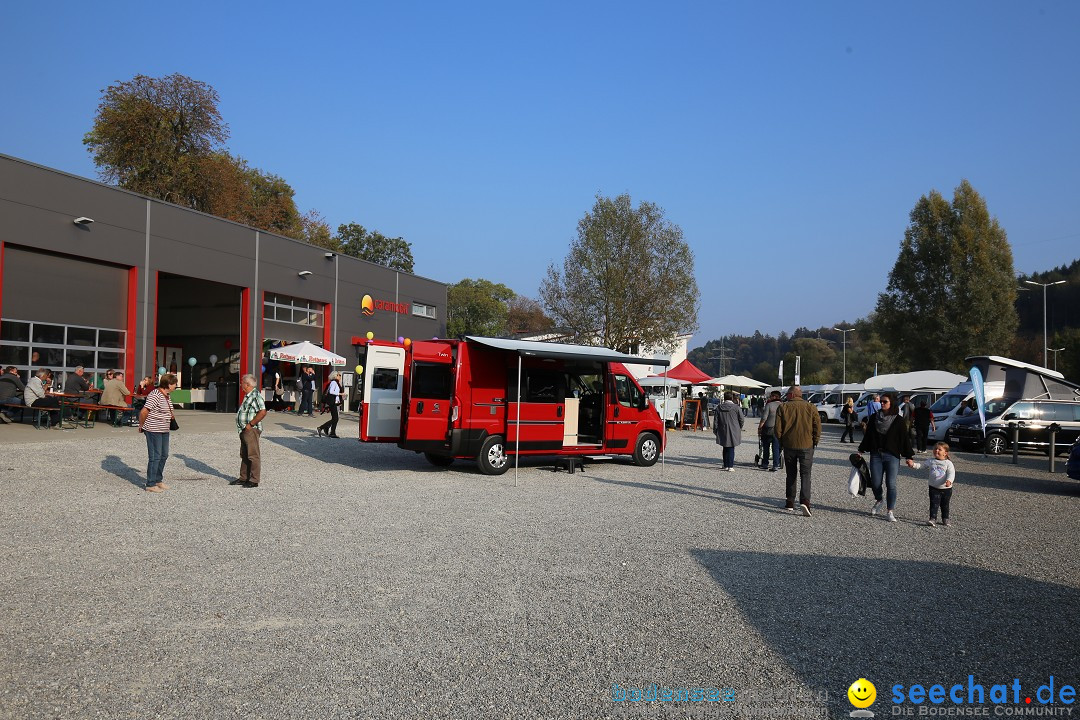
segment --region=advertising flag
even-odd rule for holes
[[[972,366],[969,371],[969,375],[971,379],[974,393],[980,418],[981,427],[985,438],[985,426],[986,422],[985,411],[985,394],[983,377],[979,368]]]
[[[779,373],[778,373],[781,386],[783,383],[783,365],[784,363],[782,359],[779,363]]]

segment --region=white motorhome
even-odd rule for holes
[[[965,380],[964,376],[939,370],[927,370],[904,373],[879,375],[864,380],[864,391],[855,405],[859,420],[864,421],[867,415],[867,404],[872,396],[888,390],[894,390],[899,394],[908,394],[916,408],[920,400],[926,399],[929,406],[939,397]]]
[[[865,389],[863,384],[859,383],[836,384],[816,406],[822,423],[831,422],[839,422],[841,410],[848,399],[855,401],[861,397]]]
[[[664,421],[677,429],[680,423],[683,404],[682,388],[688,386],[689,382],[663,377],[647,377],[638,379],[638,383],[646,393],[648,398]]]
[[[984,379],[984,397],[987,402],[999,398],[1015,400],[1026,399],[1076,399],[1072,384],[1065,381],[1062,374],[1047,368],[998,356],[970,356],[964,360],[971,366],[978,367]],[[930,408],[934,416],[935,427],[927,438],[935,442],[944,440],[948,429],[975,397],[971,381],[961,383],[937,400]]]

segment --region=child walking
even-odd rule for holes
[[[933,453],[934,459],[921,463],[908,459],[906,464],[911,468],[918,470],[926,468],[928,473],[930,507],[928,525],[932,527],[936,525],[939,507],[941,512],[941,523],[944,527],[949,525],[949,507],[955,476],[955,469],[949,455],[949,444],[939,441],[934,447]]]

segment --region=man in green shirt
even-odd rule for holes
[[[246,374],[240,379],[245,396],[237,411],[236,422],[241,444],[241,464],[239,478],[229,483],[247,488],[259,487],[261,463],[259,440],[262,431],[261,421],[267,414],[264,401],[259,390],[254,375]]]

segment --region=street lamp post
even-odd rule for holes
[[[1048,354],[1047,311],[1047,288],[1050,286],[1064,284],[1066,280],[1061,280],[1051,283],[1040,283],[1030,280],[1024,280],[1028,284],[1042,287],[1044,291],[1044,367],[1048,367]]]
[[[1057,371],[1057,353],[1066,349],[1063,347],[1061,348],[1047,348],[1050,352],[1054,352],[1055,354],[1054,370]]]
[[[846,389],[846,334],[849,332],[854,331],[854,328],[844,329],[835,327],[831,329],[844,333],[842,334],[843,355],[843,378],[841,394],[841,399],[843,402],[843,394]]]

